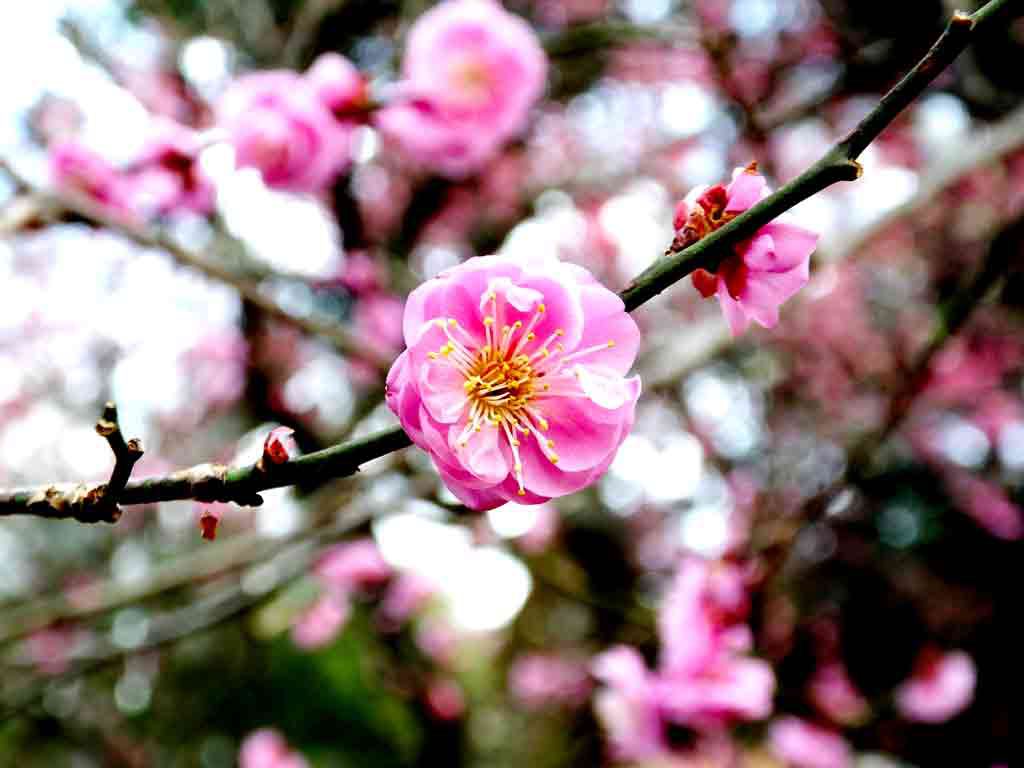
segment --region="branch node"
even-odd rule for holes
[[[122,512],[117,503],[118,498],[125,488],[135,464],[143,456],[143,450],[140,440],[133,438],[126,442],[120,430],[116,405],[112,402],[107,402],[95,428],[97,433],[105,438],[114,455],[115,463],[108,483],[89,487],[70,501],[71,516],[82,522],[115,522],[120,519]]]

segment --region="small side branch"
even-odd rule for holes
[[[97,484],[56,484],[15,492],[9,495],[9,499],[16,500],[26,513],[53,519],[73,519],[83,523],[116,522],[122,514],[119,504],[135,464],[144,455],[141,443],[136,439],[125,440],[120,429],[116,407],[113,403],[107,403],[103,413],[96,425],[96,432],[106,439],[114,455],[115,464],[108,482]],[[10,514],[4,499],[0,498],[0,515]]]

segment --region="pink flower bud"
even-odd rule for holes
[[[273,429],[268,435],[264,443],[263,456],[265,460],[272,464],[283,464],[298,453],[298,448],[293,436],[295,430],[282,426]]]

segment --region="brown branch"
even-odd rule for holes
[[[113,403],[107,403],[102,416],[96,424],[96,432],[106,439],[115,457],[115,463],[109,480],[105,483],[52,484],[20,493],[20,499],[26,513],[50,519],[73,519],[83,523],[116,522],[121,516],[122,512],[118,504],[122,497],[134,466],[144,453],[139,440],[133,439],[126,442],[119,428],[116,408]],[[0,516],[7,513],[0,505]]]
[[[258,308],[270,317],[293,326],[312,336],[323,338],[344,355],[365,360],[385,372],[391,361],[385,359],[378,350],[338,324],[294,315],[264,293],[257,284],[214,262],[209,256],[194,253],[178,244],[164,234],[113,215],[92,201],[71,192],[40,192],[8,163],[0,157],[0,170],[13,178],[20,187],[31,191],[39,212],[35,218],[48,219],[59,213],[71,214],[95,227],[108,229],[122,235],[140,246],[164,251],[182,266],[194,269],[207,277],[230,286],[235,289],[243,300]],[[27,212],[18,210],[18,222],[29,218]],[[0,232],[10,231],[10,224],[0,224]]]

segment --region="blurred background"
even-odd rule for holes
[[[821,233],[810,285],[784,308],[779,326],[732,339],[717,307],[683,281],[635,314],[646,338],[636,367],[645,386],[635,426],[608,472],[593,488],[546,505],[469,513],[444,489],[425,454],[411,449],[373,461],[354,479],[267,493],[260,509],[177,501],[129,509],[115,526],[0,516],[0,764],[5,767],[586,766],[620,763],[666,766],[991,766],[1009,763],[1010,598],[1024,535],[1024,263],[1019,233],[993,286],[972,299],[966,326],[922,357],[933,328],[1024,209],[1024,21],[995,24],[864,153],[862,180],[833,187],[796,207],[789,218]],[[271,428],[287,425],[304,453],[391,425],[380,365],[400,352],[402,298],[420,282],[474,254],[550,252],[584,265],[617,291],[671,243],[673,205],[693,187],[723,181],[754,159],[775,187],[794,177],[837,141],[935,41],[955,7],[944,0],[848,0],[510,0],[502,5],[531,26],[549,59],[545,90],[522,128],[469,172],[448,173],[408,161],[371,117],[349,114],[344,166],[316,191],[283,187],[240,162],[220,116],[234,82],[260,69],[305,72],[327,51],[345,55],[365,78],[367,114],[395,90],[409,28],[434,4],[420,0],[36,0],[0,8],[0,487],[108,476],[112,457],[93,427],[105,400],[117,401],[123,430],[147,447],[135,478],[205,462],[254,462]],[[652,754],[632,757],[614,746],[641,711],[593,676],[593,656],[622,643],[657,661],[659,608],[680,564],[699,558],[743,572],[742,620],[776,680],[772,715],[742,723],[666,725]],[[51,193],[70,190],[101,205],[97,216],[55,204]],[[111,197],[110,174],[135,174],[137,183]],[[214,541],[202,537],[202,517],[219,520]]]

